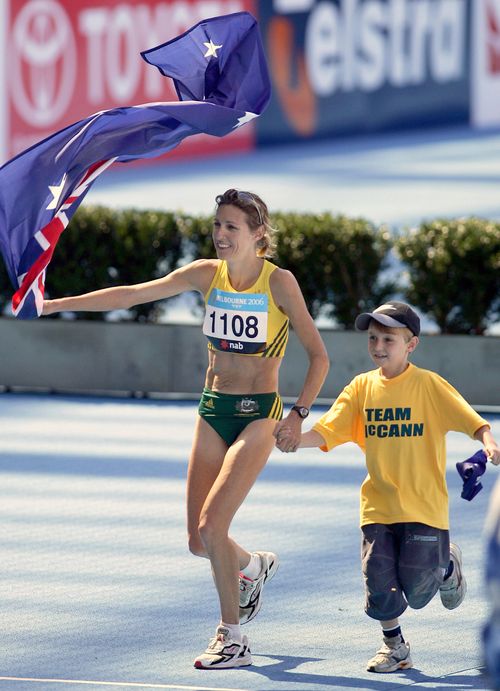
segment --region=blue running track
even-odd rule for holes
[[[448,435],[452,537],[462,547],[469,590],[463,605],[450,613],[436,597],[426,609],[403,614],[404,632],[412,647],[414,669],[387,675],[366,673],[365,664],[380,644],[379,626],[364,614],[359,552],[358,493],[364,474],[363,454],[350,444],[328,454],[308,449],[289,456],[276,451],[234,521],[233,534],[246,548],[276,551],[282,560],[279,572],[266,588],[262,612],[246,627],[255,660],[250,668],[222,671],[199,671],[192,668],[192,659],[204,650],[219,618],[208,562],[190,555],[186,547],[184,498],[186,467],[197,403],[4,393],[0,395],[0,582],[1,638],[0,691],[50,691],[163,689],[209,691],[392,691],[409,687],[417,689],[482,690],[489,688],[481,672],[480,629],[487,610],[483,588],[483,525],[489,494],[499,471],[491,465],[483,479],[484,488],[470,504],[460,498],[461,481],[454,467],[480,446],[463,435]],[[500,418],[489,414],[496,437],[500,438]],[[323,410],[317,406],[311,415],[312,423]]]

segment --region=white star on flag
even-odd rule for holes
[[[213,43],[211,38],[209,42],[204,42],[204,44],[207,48],[207,52],[204,55],[204,57],[218,57],[217,53],[216,51],[221,48],[222,48],[222,43],[221,45],[217,45]]]
[[[45,209],[49,210],[57,208],[57,206],[65,184],[67,176],[65,172],[61,181],[61,183],[57,186],[50,186],[49,184],[49,189],[54,198],[52,200]]]
[[[258,116],[257,114],[250,112],[245,112],[245,115],[239,118],[236,124],[237,125],[234,125],[233,129],[238,128],[243,125],[249,122]]]

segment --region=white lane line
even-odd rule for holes
[[[163,684],[132,682],[102,681],[61,679],[47,678],[34,678],[14,677],[0,676],[0,681],[42,683],[70,684],[91,685],[102,686],[139,688],[150,689],[171,689],[183,691],[248,691],[243,689],[219,687],[209,687],[198,685],[194,686],[174,684]]]

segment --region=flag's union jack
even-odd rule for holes
[[[45,274],[59,238],[96,178],[113,163],[157,156],[174,148],[186,137],[202,132],[221,137],[261,114],[269,102],[270,84],[266,62],[256,21],[249,13],[241,12],[203,21],[175,39],[143,53],[143,58],[173,80],[180,101],[171,103],[150,103],[101,111],[58,132],[20,154],[0,168],[0,249],[15,292],[12,302],[14,314],[22,319],[40,316],[43,305]]]
[[[55,247],[61,234],[67,226],[74,211],[96,177],[112,164],[116,158],[106,161],[98,162],[87,170],[82,179],[73,192],[64,202],[52,219],[45,227],[35,233],[29,241],[22,258],[30,265],[26,273],[22,273],[18,277],[20,286],[12,298],[12,309],[15,316],[22,313],[26,297],[32,292],[37,314],[41,314],[43,305],[45,270],[52,258]]]

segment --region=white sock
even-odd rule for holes
[[[229,630],[229,636],[232,640],[240,642],[242,639],[240,624],[227,624],[221,620],[220,625]]]
[[[259,555],[251,552],[250,560],[248,564],[241,572],[243,575],[252,580],[256,579],[259,575],[261,571],[262,567],[261,559]]]

